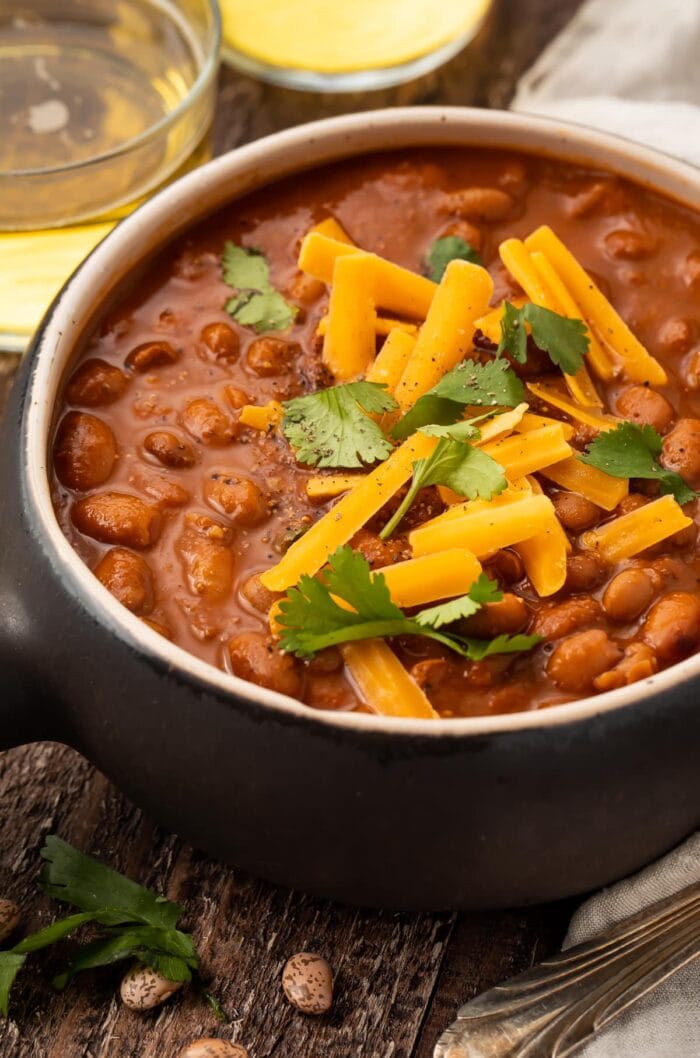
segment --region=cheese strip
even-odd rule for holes
[[[539,415],[528,411],[522,417],[515,429],[519,432],[529,432],[540,428],[544,426],[561,425],[565,440],[569,441],[573,436],[575,431],[571,424],[545,416]]]
[[[444,503],[449,505],[447,510],[424,524],[427,525],[439,520],[460,516],[471,511],[499,506],[522,499],[522,492],[532,492],[528,477],[512,481],[504,491],[488,500],[466,500],[450,489],[443,486],[438,486],[438,491]]]
[[[502,332],[501,331],[501,324],[504,308],[504,303],[502,303],[475,321],[475,330],[479,330],[489,341],[496,345],[500,344]],[[526,303],[527,299],[519,296],[508,300],[517,308],[521,308]]]
[[[481,573],[481,565],[471,552],[463,548],[457,548],[409,560],[377,569],[373,575],[383,573],[393,602],[401,608],[417,606],[466,594]]]
[[[478,425],[480,432],[480,438],[474,443],[480,447],[488,442],[507,435],[518,427],[528,409],[527,403],[523,403],[510,410],[502,413]]]
[[[541,474],[561,487],[584,497],[608,512],[615,509],[629,491],[628,480],[611,477],[597,468],[581,462],[575,455],[571,457],[542,469]]]
[[[375,255],[367,253],[343,242],[312,231],[303,239],[298,263],[301,270],[328,284],[332,282],[334,263],[339,256],[360,255],[371,260],[374,267],[374,299],[376,304],[386,310],[415,319],[425,319],[437,286],[429,279]]]
[[[539,597],[547,597],[559,591],[565,583],[567,571],[567,554],[571,549],[571,544],[552,507],[551,517],[543,529],[532,537],[515,545],[515,549],[521,556],[528,577]],[[534,477],[530,482],[534,493],[540,495],[543,491]]]
[[[562,313],[569,318],[585,321],[583,313],[547,257],[540,252],[535,251],[529,255],[532,263],[543,283],[551,292],[556,301],[560,305]],[[613,365],[610,358],[601,345],[592,329],[587,324],[587,335],[589,342],[589,348],[586,357],[598,375],[605,381],[613,377]],[[591,403],[596,406],[603,406],[590,376],[587,376],[595,399]]]
[[[314,575],[324,566],[329,556],[339,547],[343,545],[382,507],[411,476],[414,462],[430,455],[437,444],[437,439],[416,433],[395,450],[390,457],[365,477],[329,511],[293,544],[275,566],[261,574],[260,581],[269,591],[285,591],[297,582],[303,574]]]
[[[375,357],[375,327],[376,313],[373,298],[372,262],[360,255],[352,255],[338,258],[334,266],[329,308],[327,332],[324,339],[322,356],[324,362],[339,382],[349,381],[364,373]]]
[[[502,466],[509,478],[520,478],[566,458],[572,454],[572,449],[566,441],[560,425],[556,424],[491,442],[483,446],[482,450]]]
[[[265,405],[246,405],[241,408],[239,416],[239,422],[244,425],[265,432],[270,431],[280,423],[284,415],[284,409],[278,401],[272,401]]]
[[[438,716],[423,691],[401,663],[384,640],[372,639],[343,644],[340,649],[349,674],[362,700],[372,712],[386,716],[434,719]]]
[[[366,381],[385,384],[391,393],[393,392],[415,347],[415,337],[399,329],[393,329],[390,333],[366,374]]]
[[[397,329],[415,337],[418,332],[418,325],[410,322],[391,318],[384,316],[376,316],[375,323],[375,334],[380,337],[389,335],[393,329]],[[317,335],[323,337],[327,333],[328,323],[328,315],[326,314],[320,318],[316,331]]]
[[[692,519],[686,516],[680,506],[671,495],[666,495],[582,535],[581,540],[583,546],[595,550],[608,562],[612,564],[634,556],[692,524]]]
[[[666,373],[658,361],[651,356],[625,323],[573,255],[549,227],[541,226],[524,241],[528,251],[539,251],[545,255],[582,309],[586,320],[606,346],[621,359],[625,376],[628,380],[659,385],[666,384],[667,378]]]
[[[336,475],[315,476],[308,479],[305,486],[307,497],[314,501],[322,501],[336,497],[348,491],[364,480],[365,475],[338,474]]]
[[[341,225],[334,217],[330,216],[312,227],[309,231],[314,232],[348,245],[353,247],[355,244]]]
[[[614,417],[598,413],[590,409],[585,408],[571,400],[569,396],[553,386],[545,383],[527,383],[527,387],[533,395],[564,412],[574,419],[599,431],[614,429],[621,420]]]
[[[553,507],[548,497],[525,493],[520,500],[500,505],[486,503],[482,508],[445,518],[441,516],[412,531],[408,537],[415,557],[462,546],[471,551],[478,557],[482,557],[500,548],[510,546],[536,534],[550,524]]]
[[[396,388],[395,395],[403,412],[408,410],[414,403],[473,350],[474,320],[482,315],[489,303],[493,290],[493,280],[484,268],[462,260],[453,260],[447,266],[417,339],[415,347]]]
[[[530,301],[537,306],[547,309],[560,315],[568,315],[563,306],[532,260],[524,244],[518,239],[512,238],[500,243],[499,253],[504,264],[519,284],[525,291]],[[573,398],[580,403],[589,406],[603,406],[584,365],[575,375],[564,374],[567,387]]]

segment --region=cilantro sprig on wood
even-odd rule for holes
[[[550,310],[528,302],[519,308],[509,302],[504,302],[501,324],[501,338],[496,355],[500,357],[507,352],[518,362],[525,364],[527,357],[528,323],[534,344],[541,350],[547,353],[554,364],[567,374],[574,375],[581,369],[590,344],[585,323],[579,319],[570,319]]]
[[[390,520],[379,534],[382,539],[388,538],[396,529],[413,503],[420,489],[432,485],[446,486],[467,499],[481,498],[489,500],[507,487],[507,481],[502,466],[486,453],[470,444],[443,435],[429,457],[415,461],[413,465],[413,478],[405,497]],[[473,436],[478,436],[478,429],[468,421],[451,428],[462,426],[471,430]],[[430,434],[431,430],[428,426],[423,432]],[[440,430],[451,427],[436,427]]]
[[[581,461],[602,471],[612,477],[657,480],[663,494],[671,493],[680,505],[686,504],[697,497],[697,493],[689,487],[680,474],[665,468],[657,460],[662,451],[663,440],[654,428],[648,425],[642,426],[626,421],[618,424],[615,429],[602,432],[588,445],[586,452],[578,457]]]
[[[69,845],[55,836],[49,836],[40,854],[46,863],[40,880],[47,895],[79,908],[80,912],[58,920],[47,927],[27,936],[9,951],[0,951],[0,1013],[8,1017],[11,988],[30,954],[65,940],[86,925],[93,927],[91,940],[82,941],[52,982],[55,989],[62,990],[78,972],[109,965],[132,958],[155,969],[169,980],[179,982],[198,981],[199,958],[191,935],[178,929],[177,924],[185,910],[180,905],[150,891]],[[224,1016],[220,1006],[214,998],[204,993],[218,1017]]]
[[[478,660],[493,654],[512,653],[529,650],[540,641],[540,637],[527,635],[499,636],[490,640],[475,639],[442,629],[460,619],[471,616],[487,603],[500,601],[502,594],[494,583],[483,573],[473,585],[467,595],[423,610],[409,618],[392,602],[385,578],[380,572],[372,574],[369,564],[362,555],[345,546],[339,548],[330,558],[327,567],[319,577],[303,576],[281,601],[275,618],[280,634],[280,648],[305,659],[330,646],[369,638],[401,636],[423,636],[438,642],[469,660]]]
[[[225,310],[242,325],[252,327],[259,333],[270,330],[284,330],[292,324],[298,312],[297,307],[291,304],[272,286],[269,276],[269,266],[263,254],[259,250],[245,248],[227,241],[222,257],[222,273],[225,282],[237,292],[225,303]]]

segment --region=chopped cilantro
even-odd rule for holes
[[[370,638],[409,635],[423,636],[435,640],[466,658],[476,660],[493,653],[507,653],[528,650],[541,640],[538,636],[500,636],[493,640],[479,640],[437,630],[443,625],[475,612],[486,602],[499,601],[503,596],[484,574],[475,582],[467,596],[425,610],[410,619],[393,603],[383,573],[372,574],[369,565],[362,555],[345,546],[338,549],[330,558],[322,579],[304,575],[280,602],[276,620],[281,631],[280,645],[283,650],[301,657],[309,657],[328,646]],[[336,599],[343,600],[351,609],[341,606]]]
[[[479,497],[488,500],[508,487],[502,467],[491,457],[480,449],[459,440],[442,437],[429,457],[416,461],[413,465],[413,477],[411,485],[402,502],[380,534],[381,539],[388,538],[398,526],[409,509],[420,489],[430,485],[444,485],[468,499]]]
[[[663,467],[657,460],[662,451],[662,438],[653,427],[646,425],[641,427],[631,422],[625,421],[617,425],[615,429],[602,432],[588,445],[586,453],[577,457],[583,462],[594,467],[615,478],[636,478],[658,480],[662,493],[671,493],[681,506],[696,498],[697,494],[690,488],[679,474]]]
[[[527,338],[526,323],[530,325],[533,341],[537,347],[548,354],[553,363],[565,373],[572,375],[581,369],[589,344],[585,323],[581,320],[568,318],[550,310],[528,302],[520,308],[505,301],[501,323],[501,339],[496,356],[508,352],[518,363],[525,363],[527,356]]]
[[[100,926],[100,935],[80,945],[67,966],[54,977],[53,986],[63,989],[77,972],[114,963],[132,957],[156,969],[171,981],[198,981],[199,958],[191,936],[177,929],[176,925],[184,910],[181,906],[146,889],[79,851],[55,836],[49,836],[40,854],[46,862],[42,877],[43,888],[48,895],[80,908],[82,912],[65,917],[26,937],[11,950],[0,952],[0,1012],[7,1017],[11,987],[29,954],[58,943],[85,925]],[[212,997],[206,996],[212,1007],[221,1009]]]
[[[364,466],[386,458],[392,452],[392,446],[379,425],[369,416],[393,410],[398,406],[383,384],[363,382],[354,382],[325,389],[309,395],[284,402],[285,416],[282,423],[282,432],[296,451],[298,462],[314,466],[354,468]]]
[[[225,310],[242,325],[252,327],[259,333],[270,330],[283,330],[291,325],[297,313],[297,308],[286,301],[283,297],[270,283],[268,263],[260,251],[244,248],[227,241],[222,258],[222,269],[224,281],[237,292],[226,302]]]
[[[525,399],[525,390],[522,382],[504,360],[491,360],[484,364],[471,360],[465,360],[447,374],[427,393],[419,398],[411,410],[393,427],[392,436],[401,441],[427,424],[450,425],[462,418],[464,406],[503,406],[514,407]]]
[[[430,279],[437,283],[441,280],[448,264],[455,259],[464,260],[477,265],[482,265],[483,263],[477,251],[465,240],[459,236],[452,236],[441,237],[433,243],[427,256],[428,274]]]

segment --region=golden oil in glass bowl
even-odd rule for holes
[[[215,0],[0,0],[0,347],[22,349],[49,302],[73,269],[116,221],[154,189],[206,154],[205,137],[212,118],[219,39],[219,17]]]
[[[290,87],[322,91],[363,91],[386,87],[425,74],[458,53],[477,32],[491,6],[491,0],[382,0],[220,0],[224,32],[224,57],[239,69],[268,81]]]

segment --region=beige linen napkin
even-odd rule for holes
[[[622,135],[700,165],[700,0],[588,0],[521,80],[513,103],[513,109],[569,120]],[[688,965],[624,1013],[581,1051],[582,1058],[700,1058],[700,960]],[[565,948],[588,940],[612,924],[700,879],[700,832],[658,862],[589,899],[574,915],[564,944]]]

